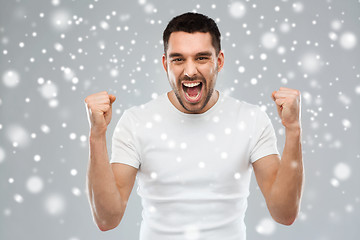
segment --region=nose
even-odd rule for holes
[[[197,68],[195,63],[191,61],[187,61],[185,65],[184,71],[184,75],[190,78],[191,78],[197,74],[198,73]]]

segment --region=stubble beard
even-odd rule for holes
[[[210,100],[214,91],[215,83],[214,86],[210,86],[209,90],[204,103],[200,108],[201,109],[192,110],[187,108],[184,103],[180,95],[179,90],[181,91],[183,90],[181,82],[183,80],[198,80],[200,79],[202,81],[203,85],[202,87],[206,89],[201,89],[202,92],[203,90],[205,94],[207,86],[206,83],[207,82],[205,78],[203,77],[197,77],[191,78],[187,77],[183,77],[178,80],[178,84],[179,88],[177,88],[176,84],[175,86],[171,85],[177,99],[180,104],[185,110],[189,112],[196,113],[202,110],[203,110]]]

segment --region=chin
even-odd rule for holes
[[[185,94],[184,92],[179,100],[179,101],[183,108],[187,111],[191,113],[201,113],[206,106],[209,101],[211,96],[209,95],[204,95],[198,100],[200,101],[192,102],[188,101],[186,97],[183,95]]]

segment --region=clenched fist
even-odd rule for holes
[[[301,128],[301,120],[300,122],[301,114],[301,95],[299,91],[295,89],[280,87],[279,91],[274,91],[272,94],[272,98],[276,104],[278,112],[284,126],[288,129],[297,129]]]
[[[112,115],[112,104],[117,98],[113,95],[109,94],[105,91],[103,91],[87,96],[85,99],[87,109],[89,124],[90,124],[91,132],[95,134],[102,134],[106,132],[108,124],[110,123]]]

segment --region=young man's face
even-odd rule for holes
[[[163,65],[168,76],[169,82],[178,101],[186,113],[201,113],[207,110],[210,104],[214,104],[214,96],[213,94],[218,72],[223,68],[224,56],[221,50],[217,57],[214,46],[213,47],[210,33],[204,33],[200,32],[190,33],[180,31],[171,33],[168,44],[167,54],[163,56]]]

